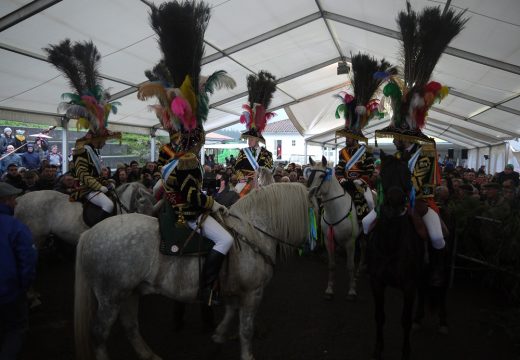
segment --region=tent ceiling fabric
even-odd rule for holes
[[[265,0],[260,2],[251,0],[209,0],[213,13],[206,35],[206,50],[202,72],[204,76],[220,69],[227,70],[237,83],[236,89],[216,92],[211,99],[212,106],[206,126],[209,131],[237,123],[242,105],[247,99],[246,76],[265,68],[280,79],[272,104],[273,109],[284,108],[297,129],[308,141],[333,144],[344,140],[335,138],[335,130],[342,126],[342,120],[335,119],[334,112],[337,104],[332,95],[347,88],[348,75],[336,75],[336,62],[343,56],[349,59],[352,54],[362,51],[396,63],[399,52],[396,16],[405,6],[405,0],[374,0],[366,3],[355,0]],[[42,48],[68,37],[74,40],[93,40],[103,56],[101,70],[105,78],[104,83],[122,104],[117,115],[111,117],[111,122],[119,130],[146,134],[146,128],[157,127],[158,122],[146,103],[136,100],[136,86],[146,80],[143,70],[150,69],[160,58],[160,52],[148,19],[148,8],[142,1],[114,0],[89,0],[88,5],[82,0],[57,1],[49,6],[48,0],[3,0],[0,4],[1,27],[0,40],[0,114],[5,118],[55,124],[60,94],[69,91],[66,81],[44,60]],[[516,0],[452,0],[450,6],[467,10],[471,19],[440,60],[432,78],[450,87],[454,92],[430,111],[430,120],[426,128],[426,133],[465,147],[489,146],[520,135],[520,2]],[[23,12],[14,13],[29,3],[44,9],[18,22],[14,19]],[[444,1],[412,0],[412,6],[417,10],[426,6],[445,5]],[[385,126],[389,120],[379,120],[369,125],[366,134],[373,138],[374,130]]]

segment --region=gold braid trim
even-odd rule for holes
[[[196,155],[192,153],[187,153],[180,158],[177,167],[177,169],[182,170],[188,170],[197,169],[199,166],[199,161]]]

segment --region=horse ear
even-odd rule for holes
[[[324,155],[323,157],[322,155],[322,164],[325,168],[327,165],[327,160]]]
[[[315,166],[315,163],[311,156],[309,156],[309,162],[311,166]]]

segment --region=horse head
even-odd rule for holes
[[[305,169],[304,176],[307,180],[307,186],[309,190],[309,196],[311,197],[322,196],[328,192],[330,187],[331,180],[335,179],[334,174],[334,170],[326,165],[328,164],[326,157],[322,156],[322,161],[318,163],[313,160],[312,157],[309,157],[309,162],[311,166]]]
[[[402,214],[406,206],[408,195],[412,185],[411,178],[411,174],[409,170],[407,161],[403,159],[399,159],[392,155],[387,155],[381,151],[381,170],[380,175],[384,199],[383,205],[384,205],[383,213],[387,216],[393,217]]]
[[[124,184],[117,188],[116,192],[122,205],[124,206],[124,210],[131,213],[135,212],[147,215],[153,215],[154,211],[155,198],[152,193],[147,190],[145,186],[137,182],[130,183]]]
[[[256,175],[258,180],[257,181],[258,186],[265,186],[275,183],[274,178],[272,172],[268,169],[264,167],[259,167],[257,170]]]

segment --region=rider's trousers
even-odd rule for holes
[[[92,191],[94,192],[90,192],[87,196],[87,200],[92,203],[102,208],[102,210],[110,214],[112,214],[114,208],[113,201],[106,195],[100,191]]]
[[[233,243],[233,238],[229,232],[225,229],[211,216],[207,216],[201,227],[196,232],[201,233],[202,228],[202,235],[213,241],[216,245],[212,248],[223,255],[227,254]],[[197,220],[187,221],[188,226],[193,230],[197,227],[197,223],[201,220],[202,214]]]
[[[428,207],[428,210],[422,218],[427,230],[432,246],[436,249],[441,249],[445,247],[445,243],[441,225],[440,219],[438,215],[435,211]],[[362,219],[363,229],[364,233],[367,235],[372,224],[377,218],[377,214],[375,210],[373,210]]]

